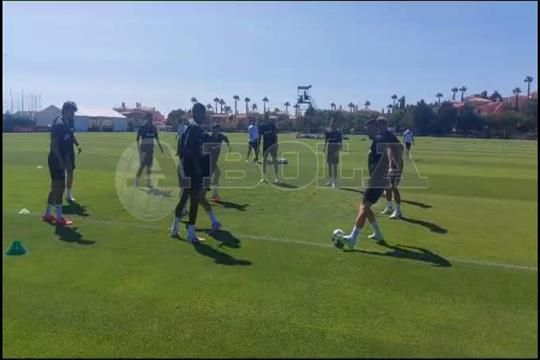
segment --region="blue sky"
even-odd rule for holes
[[[537,88],[538,44],[537,2],[463,2],[441,3],[415,2],[262,2],[163,2],[157,3],[135,2],[58,3],[46,2],[3,2],[3,81],[4,101],[9,90],[42,93],[42,105],[59,104],[70,98],[85,107],[113,107],[124,101],[132,105],[138,101],[167,113],[172,109],[188,107],[192,96],[207,104],[217,95],[233,105],[232,95],[248,96],[262,108],[262,97],[268,96],[271,107],[281,107],[285,100],[294,103],[297,85],[313,84],[312,94],[320,108],[328,108],[331,102],[345,106],[350,102],[362,104],[368,99],[377,110],[390,103],[392,94],[405,95],[408,103],[422,98],[432,102],[439,91],[449,98],[453,86],[467,85],[469,93],[496,90],[507,96],[516,85],[526,90],[524,75],[534,76],[533,90]]]

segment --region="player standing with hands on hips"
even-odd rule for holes
[[[140,158],[140,165],[136,175],[135,187],[140,187],[140,178],[145,167],[147,171],[147,186],[151,188],[151,174],[153,162],[154,146],[154,139],[156,140],[162,153],[163,153],[163,149],[158,137],[158,133],[156,127],[152,123],[152,117],[149,116],[145,124],[139,128],[136,140]],[[141,141],[139,145],[139,140]]]

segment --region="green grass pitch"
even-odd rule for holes
[[[246,134],[230,134],[234,152],[222,151],[222,172],[228,171],[221,193],[224,202],[213,207],[224,228],[214,239],[205,233],[211,223],[200,209],[197,234],[206,238],[205,244],[196,248],[184,241],[170,238],[168,233],[178,195],[175,163],[169,151],[175,147],[174,133],[161,133],[166,154],[155,153],[159,191],[151,194],[131,188],[137,159],[131,149],[136,134],[82,133],[77,135],[84,151],[77,159],[74,194],[80,205],[64,208],[74,222],[75,229],[58,229],[41,221],[49,185],[47,164],[48,134],[3,134],[3,356],[8,357],[394,357],[534,357],[538,356],[537,288],[537,142],[520,141],[419,138],[413,150],[415,165],[422,177],[415,175],[413,164],[406,161],[407,187],[402,190],[404,220],[391,220],[378,214],[378,221],[388,244],[384,247],[369,240],[370,226],[363,229],[356,252],[339,251],[331,246],[330,235],[335,228],[351,231],[361,195],[360,169],[366,167],[369,142],[352,135],[341,164],[345,179],[341,184],[348,189],[331,189],[315,186],[325,181],[322,157],[315,156],[316,140],[297,142],[293,135],[280,134],[281,149],[290,164],[283,166],[286,186],[279,188],[269,184],[254,186],[260,175],[258,166],[243,162],[248,143]],[[12,241],[20,240],[30,252],[22,257],[4,255]],[[377,214],[384,208],[383,199],[374,206]],[[28,208],[32,214],[18,215],[21,208]]]

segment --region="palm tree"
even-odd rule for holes
[[[215,104],[215,108],[216,112],[217,112],[219,100],[219,98],[215,97],[213,100]]]
[[[352,113],[355,105],[351,102],[351,103],[348,104],[348,106],[350,110],[351,114]]]
[[[441,99],[443,96],[443,94],[439,92],[439,93],[436,94],[436,96],[438,99],[438,103],[440,106],[441,100]]]
[[[393,101],[393,107],[395,107],[395,104],[398,97],[396,94],[392,95],[391,97]]]
[[[522,91],[521,90],[519,87],[515,87],[517,88],[513,89],[513,94],[515,94],[515,109],[517,112],[518,108],[518,105],[519,95]]]
[[[331,110],[335,111],[336,109],[336,105],[333,101],[330,105],[331,106]]]
[[[198,102],[198,100],[194,97],[192,97],[191,100],[192,103],[194,104]]]
[[[237,108],[237,103],[240,99],[241,98],[237,95],[234,95],[233,98],[235,103],[234,104],[235,108],[234,112],[235,111],[234,113],[236,114],[238,113]]]
[[[494,91],[490,97],[488,98],[495,102],[501,102],[503,101],[502,96],[497,92],[499,91]]]
[[[459,90],[461,93],[461,102],[465,101],[464,100],[464,94],[467,90],[466,86],[461,86],[463,87],[459,88]]]
[[[527,84],[527,99],[530,99],[530,85],[533,81],[534,80],[533,77],[529,76],[526,76],[524,80]]]
[[[223,105],[226,105],[226,101],[225,103],[224,99],[219,99],[220,109],[220,113],[223,113]]]
[[[266,113],[266,105],[269,100],[266,96],[262,99],[264,108],[264,113]]]
[[[232,109],[231,108],[230,106],[226,105],[224,108],[225,113],[228,114],[230,113]]]
[[[371,105],[370,101],[366,101],[364,104],[366,110],[368,110],[369,106]]]
[[[456,87],[453,87],[451,90],[453,94],[452,96],[452,100],[455,101],[455,97],[456,93],[460,90]]]
[[[251,101],[249,97],[247,97],[243,100],[245,101],[246,109],[246,115],[248,114],[249,106],[249,102]]]
[[[392,104],[388,104],[387,107],[388,111],[386,112],[391,113],[389,112],[393,111],[393,106]]]
[[[208,111],[213,111],[213,108],[212,103],[211,105],[210,103],[206,105]]]
[[[288,108],[290,105],[290,104],[288,101],[284,103],[286,113],[288,114]]]
[[[256,103],[253,103],[252,106],[252,111],[255,112],[258,108]]]

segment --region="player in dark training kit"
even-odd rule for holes
[[[51,180],[51,188],[48,196],[46,212],[43,218],[44,221],[61,225],[71,225],[72,221],[64,217],[62,213],[62,204],[66,181],[65,175],[69,160],[69,146],[73,151],[73,134],[71,130],[74,125],[74,118],[77,107],[74,102],[68,101],[63,104],[61,117],[56,119],[51,129],[51,134],[50,151],[48,157],[48,164]],[[56,218],[52,213],[52,207],[56,207]]]
[[[199,203],[201,204],[207,213],[212,223],[212,232],[218,231],[221,226],[212,210],[211,206],[205,197],[209,186],[208,184],[211,172],[210,167],[211,161],[209,152],[205,149],[210,142],[210,136],[204,132],[201,126],[206,117],[206,107],[200,103],[195,103],[192,110],[193,118],[189,123],[178,144],[178,153],[181,163],[178,168],[180,185],[182,192],[180,200],[175,210],[175,217],[171,229],[171,236],[178,236],[178,227],[188,200],[190,200],[187,241],[196,244],[205,239],[196,237],[195,228]]]
[[[231,149],[231,146],[228,138],[220,132],[220,126],[216,123],[212,128],[212,133],[208,137],[207,142],[205,141],[208,145],[206,145],[204,150],[209,152],[210,158],[210,169],[211,185],[213,189],[213,193],[212,198],[213,201],[221,201],[218,191],[220,174],[221,174],[218,164],[221,148],[222,143],[225,142],[228,147],[230,153]]]
[[[147,186],[151,188],[151,172],[153,163],[154,145],[154,139],[156,140],[162,153],[164,152],[159,140],[157,129],[152,123],[152,119],[150,116],[145,124],[138,129],[136,140],[140,158],[140,165],[136,175],[135,187],[140,187],[140,178],[145,167],[147,170]],[[139,140],[141,141],[139,145]]]
[[[274,169],[274,183],[279,183],[278,172],[278,164],[277,157],[278,145],[278,141],[277,130],[273,120],[270,120],[268,113],[266,113],[264,123],[260,126],[259,131],[261,135],[263,143],[263,175],[260,182],[266,182],[265,178],[266,172],[267,159],[269,155],[272,157],[272,161]]]
[[[325,140],[324,151],[327,156],[327,161],[329,173],[329,182],[325,185],[335,188],[337,185],[338,168],[339,158],[339,153],[342,148],[342,136],[341,132],[337,130],[334,119],[332,119],[330,123],[330,127],[325,133]]]
[[[384,239],[376,221],[375,216],[371,208],[379,199],[388,183],[387,175],[389,167],[389,163],[395,161],[395,144],[400,142],[391,133],[386,131],[386,125],[382,126],[382,124],[386,124],[386,120],[381,117],[377,120],[371,120],[366,123],[366,130],[368,135],[372,140],[368,159],[368,163],[370,178],[367,189],[365,190],[363,200],[360,206],[355,225],[351,233],[343,238],[344,243],[351,249],[355,247],[361,230],[367,218],[375,232],[369,238],[379,241],[383,241]]]

